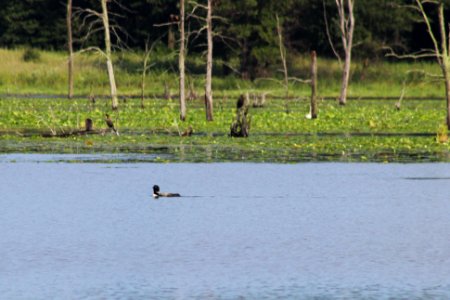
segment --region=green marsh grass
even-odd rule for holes
[[[441,97],[444,91],[442,83],[423,74],[439,74],[439,67],[434,62],[386,62],[381,61],[369,62],[365,68],[363,62],[354,60],[348,96],[357,97],[399,97],[405,85],[405,97]],[[67,90],[67,53],[35,50],[39,54],[40,60],[24,61],[23,56],[27,49],[8,50],[0,48],[0,58],[3,63],[0,67],[0,93],[30,93],[65,94]],[[284,96],[285,92],[281,82],[281,74],[277,71],[280,67],[274,64],[269,71],[271,78],[260,78],[254,82],[241,80],[235,75],[221,76],[221,62],[217,60],[214,66],[215,74],[213,86],[215,96],[220,97],[224,94],[235,97],[245,91],[270,92],[270,96]],[[104,61],[100,55],[95,53],[78,53],[75,57],[75,94],[86,95],[92,91],[95,95],[108,95],[109,87]],[[146,95],[150,97],[163,94],[165,82],[170,86],[172,94],[177,94],[178,81],[176,53],[168,53],[159,49],[151,56],[150,63],[154,64],[146,78]],[[115,71],[119,94],[126,95],[140,95],[141,72],[143,53],[129,52],[116,53],[114,57]],[[319,57],[318,63],[319,95],[335,97],[339,95],[341,73],[339,63],[333,59]],[[204,81],[204,62],[201,56],[189,56],[187,60],[188,79],[193,80],[198,96],[203,93]],[[303,79],[309,79],[309,56],[296,55],[289,58],[290,76]],[[309,85],[291,82],[289,88],[291,97],[307,97],[310,93]],[[234,62],[236,69],[238,63]]]
[[[23,152],[32,151],[55,152],[112,152],[169,153],[189,161],[240,160],[292,162],[314,160],[371,161],[396,161],[405,154],[418,160],[429,159],[449,161],[449,144],[436,142],[436,135],[444,122],[446,112],[442,82],[429,79],[424,73],[439,73],[439,68],[433,62],[371,62],[365,68],[363,62],[354,61],[349,94],[352,98],[344,108],[334,100],[320,100],[318,120],[308,120],[310,87],[306,84],[291,83],[289,87],[289,100],[284,99],[285,90],[277,81],[281,78],[273,65],[274,80],[244,81],[235,76],[215,77],[213,82],[214,94],[214,122],[206,122],[202,99],[188,101],[187,122],[179,122],[177,95],[176,55],[157,50],[149,63],[155,64],[146,76],[145,109],[140,109],[140,99],[127,97],[140,95],[142,53],[115,53],[115,70],[120,95],[127,96],[126,102],[121,98],[118,111],[112,113],[108,96],[109,87],[104,63],[101,57],[94,53],[77,54],[75,62],[75,89],[78,99],[9,97],[0,98],[0,152]],[[67,76],[66,53],[39,51],[39,60],[23,61],[24,49],[12,50],[0,49],[0,58],[4,62],[0,68],[0,94],[65,94]],[[250,108],[252,122],[249,139],[228,138],[230,125],[235,116],[235,105],[238,95],[245,92],[255,93],[270,92],[264,108]],[[340,85],[340,68],[336,60],[319,58],[319,97],[338,97]],[[74,136],[67,138],[42,138],[41,133],[60,133],[83,129],[85,117],[94,120],[94,128],[105,128],[104,114],[109,112],[122,135],[118,136],[108,133],[104,135]],[[193,56],[188,59],[189,80],[193,80],[198,96],[203,94],[204,78],[203,74],[204,64],[201,57]],[[295,56],[290,59],[290,75],[307,80],[309,69],[309,57]],[[168,100],[157,98],[164,93],[164,84],[169,84],[174,99]],[[189,126],[193,127],[194,135],[185,139],[177,135]],[[399,111],[393,106],[404,88],[405,98]],[[394,100],[358,100],[358,97],[393,97]],[[96,104],[89,102],[86,96],[91,93],[96,96]],[[215,71],[220,75],[220,62],[216,62]],[[424,97],[424,100],[409,100],[408,97]],[[426,97],[443,99],[427,102]],[[289,108],[286,113],[286,102]]]
[[[445,117],[445,104],[441,101],[405,101],[400,111],[395,110],[393,101],[351,100],[345,108],[330,100],[321,102],[318,120],[307,120],[304,115],[308,112],[308,101],[290,101],[291,113],[285,113],[283,99],[271,99],[264,108],[251,108],[252,125],[249,139],[228,138],[230,125],[235,113],[235,98],[224,100],[220,107],[216,102],[214,122],[206,122],[203,103],[199,101],[189,102],[186,122],[178,121],[178,105],[175,100],[147,99],[145,110],[139,107],[139,99],[128,99],[126,103],[122,102],[119,111],[111,112],[108,99],[99,99],[94,106],[86,100],[48,99],[0,99],[0,142],[0,152],[23,151],[66,152],[98,152],[169,153],[180,159],[180,154],[188,161],[242,160],[291,162],[313,160],[366,161],[395,161],[406,156],[421,159],[449,160],[450,144],[436,142],[436,135]],[[39,133],[54,131],[58,133],[82,129],[85,118],[92,118],[95,129],[105,129],[104,117],[105,111],[110,113],[122,135],[118,136],[108,132],[104,135],[74,136],[66,138],[42,138]],[[189,126],[193,127],[194,135],[190,137],[180,137],[178,132],[182,132]],[[35,130],[31,136],[25,136],[29,129]]]

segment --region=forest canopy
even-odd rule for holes
[[[233,58],[238,59],[248,68],[263,68],[277,59],[276,14],[282,21],[285,45],[292,53],[305,53],[315,49],[320,56],[334,56],[329,42],[334,43],[339,52],[340,46],[339,30],[337,24],[338,17],[334,0],[244,0],[236,1],[214,0],[214,12],[215,50],[214,55],[226,61]],[[355,58],[383,58],[387,47],[392,47],[398,53],[410,53],[430,46],[430,40],[423,25],[414,11],[405,7],[412,0],[357,0],[355,4],[355,46],[353,50]],[[31,47],[50,50],[63,50],[66,46],[66,2],[51,0],[30,0],[14,1],[0,0],[0,48]],[[144,49],[146,43],[160,40],[161,47],[172,47],[178,33],[176,26],[154,26],[170,22],[171,16],[178,15],[179,0],[113,0],[108,3],[112,21],[122,30],[118,31],[122,48]],[[87,8],[98,9],[100,5],[100,0],[73,0],[74,10]],[[204,52],[205,36],[189,39],[189,52]],[[84,35],[83,16],[74,14],[74,29],[75,41]],[[101,44],[101,31],[91,36],[89,41],[79,39],[74,48],[86,47],[86,43]],[[203,25],[198,19],[187,17],[188,27],[193,33]],[[188,14],[194,4],[186,0]]]

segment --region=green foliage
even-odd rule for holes
[[[23,46],[29,46],[50,49],[59,48],[63,48],[66,39],[65,22],[65,6],[61,5],[59,1],[41,0],[24,0],[22,1],[1,1],[0,20],[0,43],[4,46],[12,47]]]
[[[371,62],[367,65],[362,61],[355,60],[352,67],[351,83],[349,92],[351,97],[369,96],[384,97],[399,97],[403,88],[403,83],[406,79],[405,97],[441,97],[444,92],[444,85],[439,81],[431,80],[422,74],[427,73],[439,74],[439,68],[435,62],[398,62],[394,63],[380,62]],[[3,63],[0,67],[0,93],[36,93],[65,94],[67,90],[67,53],[39,51],[40,61],[25,63],[22,58],[23,50],[0,50],[0,58]],[[109,87],[105,64],[101,56],[92,53],[76,54],[75,63],[75,95],[87,95],[92,93],[96,96],[109,94]],[[221,60],[216,60],[214,67],[213,87],[216,101],[220,104],[223,99],[237,96],[246,91],[259,93],[270,92],[270,96],[285,96],[284,90],[277,80],[258,80],[254,82],[243,80],[233,75],[221,76],[220,69]],[[163,94],[165,82],[169,85],[172,93],[177,94],[177,56],[157,48],[151,58],[152,67],[146,79],[146,95],[152,97]],[[119,94],[140,95],[140,86],[142,67],[142,52],[124,52],[114,56]],[[318,57],[319,96],[337,96],[340,88],[341,70],[336,60]],[[204,84],[204,59],[199,55],[191,54],[187,62],[189,81],[193,81],[197,95],[202,95]],[[291,76],[305,79],[309,79],[310,60],[309,56],[291,55],[289,59],[289,71]],[[310,96],[310,85],[291,82],[289,89],[291,95],[300,98]],[[278,63],[269,68],[277,79],[281,78]],[[232,61],[232,67],[239,68],[239,61]]]
[[[41,58],[39,51],[37,49],[29,48],[25,50],[22,56],[22,60],[25,62],[40,62]]]
[[[173,154],[175,159],[181,155],[190,161],[225,160],[240,160],[290,162],[320,160],[366,161],[403,161],[408,158],[419,159],[448,160],[450,145],[438,137],[445,135],[445,127],[435,135],[445,115],[445,103],[441,101],[405,101],[400,112],[394,109],[394,101],[350,101],[346,107],[341,107],[336,101],[324,101],[320,103],[319,118],[313,121],[304,117],[310,107],[307,101],[294,101],[290,104],[292,113],[287,114],[284,109],[284,100],[269,99],[264,108],[250,109],[249,114],[252,118],[252,130],[248,139],[233,139],[228,136],[231,122],[235,117],[235,99],[231,98],[216,106],[214,122],[205,122],[203,102],[199,101],[190,102],[187,122],[178,122],[177,102],[160,99],[146,99],[146,109],[140,109],[140,99],[128,99],[126,103],[121,102],[120,111],[109,113],[121,133],[119,137],[108,132],[104,135],[77,136],[66,138],[43,138],[37,136],[44,132],[66,133],[83,127],[84,119],[89,117],[94,121],[94,129],[106,129],[104,114],[110,111],[109,99],[98,99],[94,105],[83,99],[74,100],[60,99],[0,99],[0,152],[20,151],[84,152],[93,151],[147,153],[155,154],[163,148],[166,154]],[[190,126],[194,129],[194,136],[181,138],[178,134]],[[421,132],[422,136],[408,134]]]
[[[237,69],[244,78],[254,78],[276,74],[273,70],[279,62],[275,17],[277,13],[282,21],[285,43],[289,53],[305,53],[315,49],[321,57],[333,57],[325,28],[323,0],[285,0],[281,1],[263,0],[243,0],[235,1],[215,0],[214,5],[214,30],[216,34],[214,49],[215,58],[219,58],[228,63],[237,61]],[[354,56],[362,58],[383,58],[382,46],[391,46],[399,52],[406,52],[429,48],[430,44],[425,27],[419,26],[414,22],[414,11],[401,7],[405,0],[358,0],[355,4],[355,13],[356,23]],[[22,1],[1,1],[0,20],[0,46],[7,48],[29,46],[45,49],[66,50],[66,22],[65,2],[50,0],[24,0]],[[113,44],[125,44],[133,49],[143,49],[147,41],[151,43],[159,39],[167,47],[168,26],[153,26],[169,22],[171,17],[178,14],[178,0],[133,0],[131,1],[109,1],[110,18],[115,31],[120,37],[120,41],[113,37]],[[76,15],[73,20],[74,28],[75,50],[91,45],[101,46],[103,42],[101,28],[96,24],[91,28],[89,22],[82,27],[85,15]],[[325,6],[333,42],[339,47],[341,42],[337,25],[337,12],[334,0],[325,0]],[[190,39],[189,52],[199,54],[204,51],[205,35]],[[78,8],[99,10],[99,0],[78,0],[73,3]],[[188,17],[187,27],[193,33],[205,25],[194,17]],[[87,29],[93,29],[93,33],[89,41],[81,40]],[[175,41],[179,38],[176,24],[172,24],[170,28],[175,34]],[[193,2],[186,1],[187,11],[191,11]],[[205,4],[205,0],[199,0],[199,4]],[[225,72],[232,72],[225,67]]]

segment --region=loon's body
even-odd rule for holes
[[[176,193],[166,193],[160,192],[160,189],[158,185],[154,185],[153,188],[153,196],[154,198],[165,197],[180,197],[180,194]]]

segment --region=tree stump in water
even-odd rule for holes
[[[242,95],[239,98],[237,102],[236,120],[231,123],[230,130],[230,136],[235,137],[248,137],[249,135],[250,126],[251,120],[250,116],[248,116],[248,112],[249,104],[248,93],[246,96]]]
[[[88,132],[93,131],[93,123],[92,119],[88,118],[86,119],[85,120],[85,131]]]

